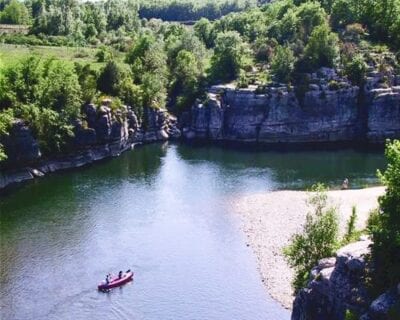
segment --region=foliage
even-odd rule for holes
[[[308,203],[312,206],[313,212],[307,214],[306,221],[303,227],[303,232],[293,235],[290,245],[284,249],[284,254],[290,266],[295,269],[295,278],[293,284],[295,292],[305,286],[308,279],[309,272],[314,265],[316,265],[321,258],[332,256],[337,246],[338,240],[338,218],[334,208],[327,208],[327,196],[325,187],[319,184],[312,188],[313,192],[310,196]]]
[[[27,8],[24,4],[17,0],[11,0],[4,8],[0,14],[0,23],[7,24],[16,24],[21,25],[28,24],[29,22],[29,13]]]
[[[377,172],[386,187],[386,194],[379,198],[380,212],[373,220],[374,224],[368,226],[372,232],[373,244],[371,253],[374,264],[374,271],[373,278],[374,288],[380,293],[386,288],[397,285],[400,278],[400,141],[387,142],[385,153],[388,163],[385,172]]]
[[[65,149],[73,136],[73,127],[70,123],[70,118],[62,112],[60,113],[54,110],[47,108],[43,108],[33,105],[25,105],[17,108],[16,112],[18,116],[23,119],[29,124],[38,140],[40,148],[47,155],[61,152]]]
[[[367,69],[367,65],[362,55],[359,54],[354,57],[353,58],[353,59],[346,63],[345,68],[345,73],[351,82],[355,85],[361,86],[364,83],[366,75]]]
[[[271,63],[271,70],[274,75],[279,82],[288,83],[291,78],[291,75],[294,69],[295,58],[291,49],[290,48],[278,46],[276,49],[274,56]]]
[[[213,20],[232,12],[242,11],[257,6],[257,0],[216,0],[212,1],[206,0],[199,0],[195,1],[191,0],[152,0],[142,0],[139,13],[142,18],[156,18],[168,21],[189,21],[198,20],[202,17]]]
[[[251,64],[251,59],[248,45],[243,41],[241,36],[235,31],[227,31],[229,32],[220,33],[216,40],[215,52],[212,58],[210,72],[212,78],[216,80],[234,80],[239,74],[240,69],[247,69]]]
[[[342,242],[344,243],[342,244],[347,244],[354,240],[357,234],[356,230],[357,210],[355,206],[353,206],[352,209],[352,213],[347,223],[346,227],[346,231]]]
[[[97,86],[100,91],[106,94],[114,96],[118,95],[119,86],[122,80],[123,76],[123,72],[121,68],[114,60],[109,60],[106,65],[101,71],[98,78],[97,82]]]
[[[13,109],[7,109],[3,111],[0,111],[0,139],[4,136],[8,135],[9,134],[9,130],[14,119]],[[0,162],[6,160],[7,158],[3,145],[0,142]]]
[[[77,117],[79,114],[80,106],[82,102],[81,98],[82,96],[81,88],[77,76],[73,67],[61,61],[49,60],[44,66],[43,78],[40,85],[41,96],[38,99],[40,105],[66,115],[70,118]]]
[[[316,70],[320,67],[333,67],[337,58],[339,53],[338,42],[338,38],[336,34],[332,33],[327,25],[324,24],[316,28],[315,28],[311,35],[306,47],[305,48],[304,61],[312,70]]]

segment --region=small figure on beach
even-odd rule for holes
[[[342,190],[347,190],[349,186],[349,182],[348,178],[345,178],[342,184]]]

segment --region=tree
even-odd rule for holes
[[[353,23],[357,21],[357,15],[356,8],[352,0],[335,0],[332,6],[332,12],[330,17],[333,28],[337,29]]]
[[[305,286],[308,280],[309,271],[317,264],[320,259],[327,257],[332,256],[337,246],[338,240],[338,218],[334,208],[327,208],[327,196],[325,187],[322,185],[317,185],[313,187],[314,193],[310,196],[309,203],[313,208],[314,213],[308,213],[306,217],[306,221],[303,227],[303,232],[293,235],[290,245],[284,249],[284,254],[290,266],[295,269],[295,277],[293,284],[295,291],[297,291]]]
[[[362,55],[358,54],[360,55],[356,55],[353,59],[346,63],[345,70],[345,72],[350,81],[355,85],[362,86],[364,83],[366,75],[367,69],[367,65]]]
[[[40,58],[33,56],[29,56],[12,67],[7,68],[4,72],[4,78],[3,85],[9,100],[14,103],[18,102],[23,104],[32,103],[37,100],[40,94],[40,85],[42,80],[43,64]]]
[[[373,279],[374,289],[379,293],[390,287],[398,284],[400,277],[400,141],[387,142],[385,155],[388,163],[386,170],[382,173],[378,171],[378,174],[386,188],[386,194],[379,198],[380,212],[374,220],[375,225],[369,227],[372,232],[373,243],[371,252],[374,265]]]
[[[123,73],[121,69],[118,65],[114,60],[109,60],[106,65],[102,70],[97,81],[97,86],[100,91],[107,94],[114,96],[118,96],[118,89],[123,77]]]
[[[202,18],[194,25],[194,29],[197,36],[206,46],[207,48],[211,48],[214,44],[214,41],[212,31],[212,25],[208,19],[204,18]]]
[[[18,116],[25,120],[33,130],[35,136],[38,140],[40,149],[45,154],[49,155],[63,151],[70,141],[73,136],[73,127],[70,123],[71,119],[63,114],[48,108],[31,105],[26,105],[20,107]]]
[[[251,64],[250,50],[247,44],[242,39],[239,33],[235,31],[230,31],[218,34],[216,41],[215,51],[211,61],[211,68],[210,70],[211,78],[215,80],[233,80],[239,75],[240,69],[247,69]]]
[[[327,24],[324,24],[314,29],[305,48],[305,52],[304,59],[311,69],[315,70],[321,67],[334,67],[336,59],[339,53],[338,40],[337,35],[331,32]]]
[[[295,58],[291,49],[286,47],[278,46],[276,49],[274,56],[271,63],[271,69],[276,78],[279,82],[288,83],[291,77],[292,73],[294,69]]]
[[[316,27],[319,27],[323,25],[327,25],[327,16],[324,10],[318,2],[307,1],[299,6],[296,13],[298,18],[298,24],[299,22],[298,30],[300,30],[301,38],[305,43]]]
[[[11,109],[6,109],[8,110],[0,111],[0,138],[9,134],[9,130],[14,119],[13,110]],[[2,144],[0,142],[0,163],[5,160],[7,159],[7,157],[6,153]]]
[[[45,68],[41,85],[41,95],[39,99],[41,106],[51,109],[66,117],[68,119],[76,118],[79,114],[82,101],[82,94],[77,75],[73,67],[61,61],[48,61]]]
[[[1,23],[10,24],[28,24],[30,19],[29,13],[28,10],[24,4],[17,0],[11,0],[7,6],[4,9],[0,16]]]
[[[196,58],[194,54],[185,50],[181,50],[178,55],[176,59],[175,67],[172,73],[173,75],[173,83],[171,87],[171,92],[172,104],[174,109],[179,112],[183,111],[186,108],[192,106],[196,98],[199,93],[200,88],[200,84],[201,70],[199,70],[198,64]]]

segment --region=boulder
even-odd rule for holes
[[[311,278],[307,287],[301,290],[297,295],[294,302],[293,307],[292,319],[345,319],[346,310],[351,310],[361,315],[368,307],[371,300],[365,285],[364,280],[366,263],[365,256],[369,253],[371,241],[367,240],[348,245],[338,251],[335,258],[323,259],[319,261],[318,266],[313,269],[311,273]]]

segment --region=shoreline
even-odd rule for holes
[[[116,157],[127,151],[134,149],[142,143],[127,143],[122,146],[119,144],[108,144],[94,147],[84,151],[80,151],[73,154],[68,155],[50,160],[42,161],[34,165],[22,167],[18,169],[0,172],[0,193],[6,191],[14,186],[36,179],[41,178],[51,173],[83,167],[100,161]]]
[[[231,204],[234,214],[239,216],[241,223],[241,228],[245,235],[247,240],[246,244],[253,250],[260,275],[269,295],[287,309],[292,309],[293,298],[291,284],[293,277],[293,270],[288,266],[282,253],[282,249],[289,244],[291,236],[301,230],[309,208],[306,202],[310,192],[304,191],[275,191],[271,192],[251,194],[232,199]],[[339,217],[339,232],[343,235],[347,220],[351,216],[352,206],[357,206],[357,220],[356,225],[357,229],[364,229],[370,211],[378,207],[377,198],[384,193],[385,187],[373,187],[364,189],[352,190],[338,190],[328,191],[328,205],[335,206]]]

